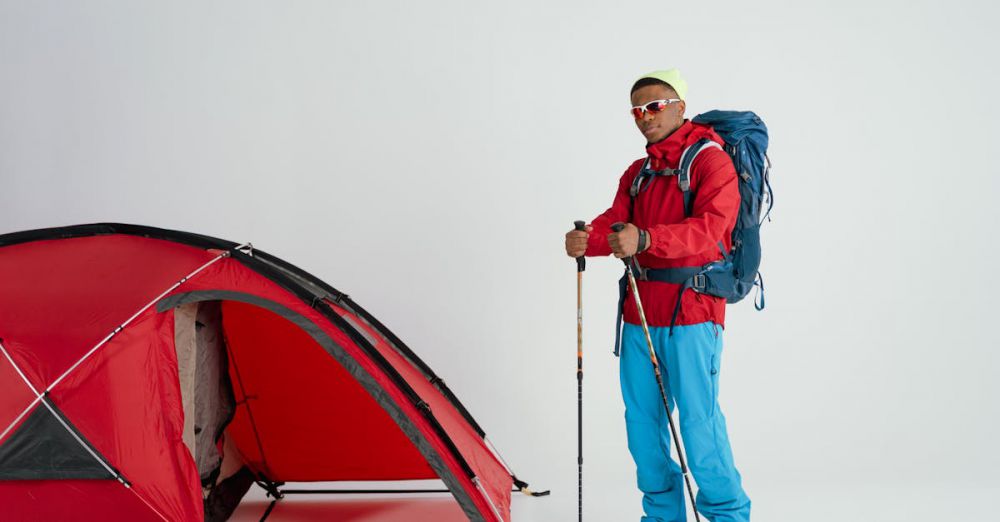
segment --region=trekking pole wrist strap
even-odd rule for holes
[[[638,234],[638,244],[636,253],[640,253],[646,250],[649,246],[649,235],[647,231],[639,229]]]

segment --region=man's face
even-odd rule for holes
[[[667,105],[664,110],[656,114],[646,111],[641,118],[635,120],[637,126],[650,144],[663,140],[684,123],[685,102],[681,101]],[[654,100],[679,98],[674,90],[664,85],[649,85],[636,90],[631,96],[632,106],[644,106]]]

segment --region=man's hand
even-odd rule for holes
[[[615,257],[619,259],[635,255],[638,247],[639,229],[634,225],[629,223],[619,232],[613,232],[607,236],[609,245]]]
[[[593,228],[587,224],[585,231],[571,230],[565,234],[565,244],[567,255],[574,258],[580,257],[584,255],[587,248],[589,235]]]

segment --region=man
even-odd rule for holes
[[[749,522],[751,501],[741,487],[741,477],[734,464],[723,415],[717,402],[726,300],[688,290],[681,295],[680,308],[671,328],[680,285],[641,279],[638,284],[671,410],[679,408],[680,430],[690,469],[699,488],[695,508],[711,522]],[[622,176],[612,206],[583,230],[566,233],[566,252],[570,257],[614,255],[617,259],[632,256],[643,268],[698,267],[717,260],[731,248],[731,236],[740,204],[737,176],[730,157],[720,148],[705,147],[690,168],[692,203],[688,217],[676,176],[657,175],[647,179],[632,203],[629,188],[647,161],[644,157],[632,163]],[[667,420],[634,300],[629,292],[624,305],[620,360],[620,376],[629,448],[636,465],[638,488],[643,492],[644,522],[682,522],[686,520],[684,481],[678,464],[670,456],[671,443]],[[648,169],[658,171],[677,168],[683,150],[704,137],[721,144],[723,140],[709,127],[685,120],[687,85],[676,69],[650,73],[637,80],[631,90],[632,116],[647,141]],[[624,229],[614,234],[609,227],[616,222],[627,223]]]

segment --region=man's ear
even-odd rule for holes
[[[679,117],[683,120],[685,115],[686,109],[686,102],[682,100],[678,103]]]

